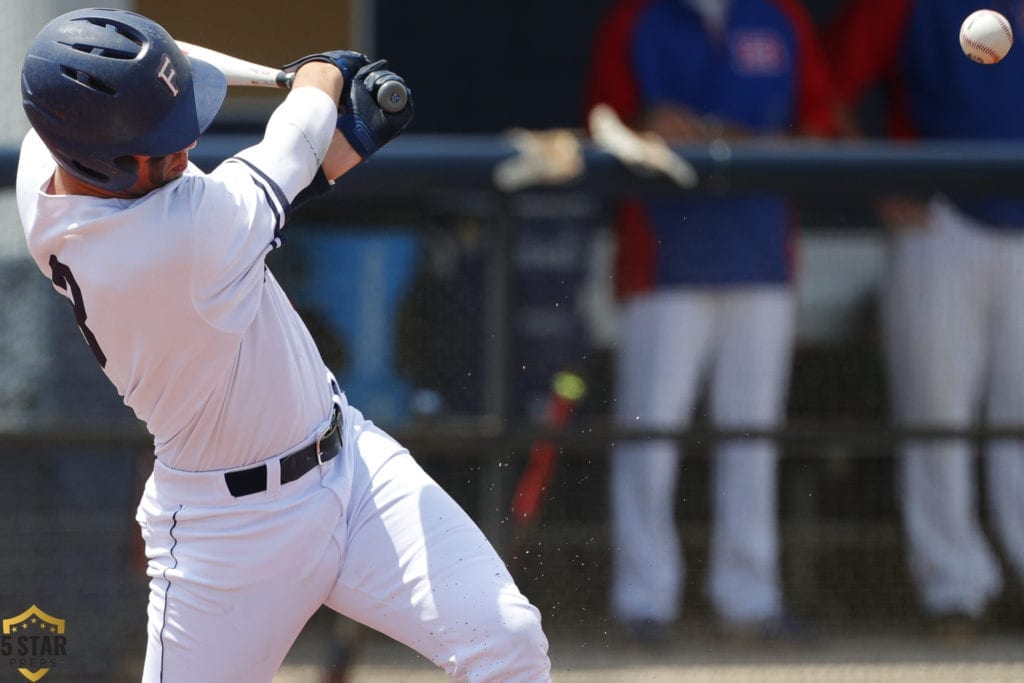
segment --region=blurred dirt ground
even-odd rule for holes
[[[636,681],[807,683],[981,683],[1024,682],[1024,635],[983,635],[968,639],[950,640],[896,631],[892,632],[821,637],[808,644],[781,646],[731,642],[700,635],[681,634],[666,650],[654,651],[623,643],[610,633],[586,635],[557,632],[550,637],[554,681],[572,683],[629,683]],[[449,679],[420,656],[378,634],[365,634],[345,683],[440,683]],[[324,666],[326,646],[318,636],[306,636],[298,643],[273,683],[327,683]]]

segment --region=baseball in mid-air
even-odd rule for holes
[[[1001,13],[988,9],[980,9],[968,15],[961,25],[959,37],[961,47],[965,55],[980,64],[994,64],[1003,59],[1009,51],[1013,41],[1012,29],[1008,20]]]

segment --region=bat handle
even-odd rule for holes
[[[396,81],[387,81],[377,89],[376,96],[376,100],[381,109],[390,113],[396,113],[402,111],[406,106],[408,102],[409,96],[408,90],[403,84]]]

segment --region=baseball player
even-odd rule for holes
[[[333,380],[303,323],[263,261],[282,242],[289,214],[303,197],[328,190],[333,181],[400,133],[412,119],[413,108],[386,114],[375,104],[374,88],[400,77],[360,54],[341,50],[310,55],[285,67],[296,74],[292,90],[270,117],[263,139],[205,174],[189,162],[188,153],[220,107],[226,83],[214,69],[184,56],[162,26],[128,11],[89,9],[64,14],[45,26],[31,45],[22,70],[24,108],[33,128],[23,140],[16,194],[28,247],[41,270],[70,302],[83,336],[109,379],[154,437],[156,461],[138,509],[151,578],[144,682],[270,682],[305,621],[323,604],[414,648],[456,680],[548,681],[550,665],[539,613],[520,593],[490,543],[459,506],[422,471],[407,450],[352,407]]]
[[[994,428],[1024,426],[1024,314],[1019,297],[1024,288],[1024,202],[1014,198],[935,196],[924,202],[887,198],[880,213],[890,226],[890,256],[882,310],[894,419],[904,426],[969,428],[981,422]],[[987,3],[965,0],[860,0],[844,4],[830,29],[835,79],[843,100],[855,107],[871,86],[885,84],[888,133],[894,137],[994,140],[1024,140],[1024,120],[1019,113],[1024,100],[1024,54],[1013,50],[997,66],[976,65],[963,54],[957,40],[961,22],[973,11],[985,7],[1001,10],[1017,33],[1024,29],[1024,2],[1015,0]],[[990,600],[1002,590],[1001,564],[985,536],[978,514],[974,454],[969,439],[911,441],[904,445],[900,462],[900,500],[908,546],[909,565],[924,612],[958,629],[982,617]],[[1019,439],[994,439],[985,444],[985,477],[993,527],[1003,544],[1009,566],[1024,579],[1024,446]]]
[[[627,428],[678,429],[689,424],[701,391],[707,386],[711,422],[721,428],[774,428],[783,422],[795,328],[796,302],[791,280],[791,220],[783,199],[770,196],[662,200],[625,206],[620,214],[616,283],[622,304],[616,364],[616,423]],[[826,73],[810,20],[798,4],[787,0],[624,0],[615,5],[596,38],[589,102],[610,104],[624,121],[678,143],[727,138],[782,135],[792,132],[827,134],[834,130]],[[745,636],[804,638],[810,631],[786,612],[781,589],[776,511],[777,449],[769,439],[740,439],[717,443],[712,462],[712,533],[706,590],[724,631]],[[682,549],[675,525],[675,489],[681,455],[671,439],[623,439],[612,449],[611,478],[613,553],[612,612],[632,636],[640,641],[662,642],[678,614],[683,582]]]

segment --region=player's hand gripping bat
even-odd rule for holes
[[[294,75],[279,68],[262,65],[231,56],[220,52],[183,41],[177,40],[177,44],[186,55],[205,62],[217,68],[225,77],[228,86],[242,86],[290,88]],[[387,81],[380,86],[376,93],[377,104],[385,111],[395,113],[405,109],[409,96],[405,86],[395,81]]]

